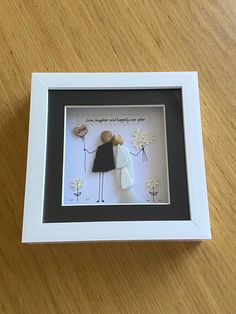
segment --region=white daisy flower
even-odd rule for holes
[[[150,177],[146,183],[147,187],[148,188],[152,189],[156,189],[159,184],[159,182],[155,176],[154,177]]]
[[[143,140],[143,142],[147,145],[153,142],[154,140],[154,135],[150,133],[145,133]]]
[[[134,139],[132,142],[133,147],[136,149],[142,149],[143,145],[143,141],[139,139]]]
[[[134,131],[132,136],[136,139],[138,139],[142,140],[145,135],[145,132],[139,129],[138,129]]]
[[[75,189],[79,189],[83,188],[84,183],[82,179],[78,178],[76,180],[75,178],[73,182],[72,180],[71,187],[71,188]]]
[[[135,149],[141,149],[146,146],[153,142],[154,140],[154,135],[152,133],[148,133],[143,131],[139,129],[138,129],[134,131],[132,135],[133,136],[132,145],[133,145]]]

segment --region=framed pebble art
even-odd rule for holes
[[[165,105],[151,105],[142,106],[132,105],[76,106],[65,106],[64,113],[65,120],[64,125],[64,141],[63,150],[64,154],[62,184],[62,206],[109,205],[134,204],[138,205],[143,204],[169,204],[169,184],[165,114]]]
[[[22,242],[41,242],[93,241],[118,240],[199,240],[210,238],[210,229],[201,130],[197,72],[174,72],[170,73],[33,73],[32,80],[30,119],[24,214]]]

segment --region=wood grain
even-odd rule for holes
[[[0,0],[0,7],[0,210],[0,313],[232,313],[236,313],[236,257],[235,233],[236,219],[235,213],[236,189],[235,158],[236,150],[235,133],[236,109],[236,2],[227,0],[166,1],[98,0],[36,1]],[[29,102],[31,72],[45,71],[177,71],[197,70],[199,74],[203,132],[208,189],[213,240],[201,243],[108,243],[90,244],[24,245],[20,244],[21,236],[28,128]]]

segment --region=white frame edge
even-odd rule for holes
[[[211,238],[204,162],[202,136],[199,98],[197,72],[143,72],[131,73],[32,73],[32,80],[28,150],[24,213],[23,225],[22,242],[26,243],[43,242],[103,241],[108,240],[114,241],[135,240],[203,240]],[[191,220],[187,221],[132,221],[110,222],[84,222],[62,223],[42,223],[43,211],[44,186],[46,155],[48,90],[54,89],[131,89],[182,88],[183,114],[186,157],[190,210]]]

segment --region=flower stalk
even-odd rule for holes
[[[157,188],[159,184],[159,182],[156,177],[150,177],[146,183],[148,190],[149,188],[149,193],[152,197],[153,204],[155,201],[155,196],[159,195],[158,194],[158,192]]]
[[[73,182],[72,180],[71,187],[72,189],[76,191],[77,192],[72,193],[74,194],[75,197],[76,195],[77,202],[79,201],[79,197],[81,194],[81,192],[79,190],[83,188],[84,183],[82,179],[79,178],[75,179]]]

